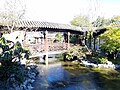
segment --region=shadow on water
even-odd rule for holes
[[[75,74],[74,72],[74,74],[69,71],[64,69],[63,64],[62,66],[61,62],[56,62],[58,63],[49,64],[48,68],[47,66],[38,64],[38,68],[39,74],[37,77],[35,82],[33,86],[34,86],[34,89],[32,90],[101,90],[100,87],[98,87],[94,79],[94,73],[85,73]],[[77,70],[76,71],[77,73]]]

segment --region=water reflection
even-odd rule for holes
[[[72,75],[69,71],[65,70],[61,64],[62,63],[59,63],[55,64],[51,64],[47,67],[45,66],[38,65],[39,74],[33,86],[34,86],[34,90],[100,90],[100,89],[96,84],[96,83],[93,78],[93,74],[91,73],[80,73],[79,75],[73,74]]]

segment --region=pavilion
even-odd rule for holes
[[[62,50],[69,49],[70,47],[70,35],[73,34],[78,34],[76,35],[81,36],[81,34],[84,38],[83,39],[86,45],[88,44],[86,43],[87,37],[87,32],[90,30],[85,30],[81,28],[75,27],[67,24],[63,24],[55,23],[47,22],[31,21],[17,21],[16,23],[15,21],[14,27],[13,31],[14,30],[24,31],[24,35],[22,36],[24,36],[23,45],[25,47],[29,47],[30,49],[33,48],[37,48],[39,52],[41,52],[40,48],[42,47],[43,50],[41,51],[44,51],[46,54],[46,65],[48,65],[48,53],[51,49],[51,51],[58,50]],[[42,39],[44,40],[44,44],[42,46],[42,43],[37,43],[37,40],[35,45],[27,45],[26,42],[26,32],[41,32],[44,36],[45,37],[38,36],[34,37],[37,39],[35,40]],[[59,44],[54,43],[54,45],[52,42],[52,44],[48,42],[48,36],[50,32],[60,32],[64,33],[64,42],[62,44],[58,43]],[[97,41],[95,41],[98,36],[105,31],[106,31],[106,28],[102,28],[100,29],[95,29],[93,33],[94,43],[94,50],[95,48],[95,42]],[[7,29],[6,25],[1,25],[0,28],[1,31],[7,30]],[[78,44],[80,44],[79,41]]]

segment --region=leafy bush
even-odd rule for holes
[[[105,40],[104,41],[102,45],[101,46],[102,51],[106,52],[108,57],[108,58],[112,59],[110,58],[115,59],[116,59],[118,55],[118,53],[120,49],[120,29],[115,29],[111,28],[103,34],[101,35],[101,39]]]
[[[62,40],[62,36],[61,33],[57,33],[55,36],[55,38],[54,42],[60,42]]]
[[[98,64],[107,64],[108,60],[106,57],[96,57],[95,60]]]
[[[27,50],[23,49],[21,43],[17,41],[15,44],[12,42],[8,43],[6,39],[3,37],[1,38],[0,39],[0,61],[1,65],[0,66],[0,80],[1,80],[5,81],[8,80],[13,74],[15,78],[15,82],[10,80],[10,83],[16,83],[16,80],[18,84],[18,82],[22,82],[24,80],[25,72],[25,67],[22,67],[19,63],[18,65],[18,61],[20,64],[20,60],[23,58],[24,58],[28,59],[29,57],[29,50]]]
[[[75,56],[77,58],[85,57],[85,51],[84,47],[78,46],[74,46],[68,50],[67,51],[63,53],[65,59],[70,60],[74,60]]]
[[[108,60],[107,58],[98,58],[99,62],[102,64],[106,64]]]
[[[18,63],[14,63],[10,66],[9,67],[9,68],[2,66],[0,68],[0,80],[6,82],[8,79],[10,84],[15,83],[20,83],[24,81],[26,73],[27,73],[27,70],[25,70],[25,67],[18,65],[16,64]],[[13,76],[14,74],[15,80],[14,81],[10,80],[9,80],[11,76]]]
[[[0,55],[0,62],[3,66],[8,67],[13,63],[13,59],[15,62],[16,60],[21,61],[19,60],[23,57],[28,59],[29,57],[29,53],[30,55],[29,50],[27,50],[23,49],[21,44],[19,44],[21,43],[17,41],[15,44],[11,43],[12,46],[10,46],[8,42],[7,43],[7,39],[6,41],[4,37],[3,36],[0,40],[0,52],[1,50]]]

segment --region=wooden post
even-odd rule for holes
[[[67,40],[67,35],[68,34],[64,33],[64,37],[63,48],[66,49],[67,49],[67,44],[66,46]]]
[[[66,49],[66,43],[64,39],[63,42],[63,49]]]
[[[67,49],[71,48],[70,47],[70,32],[68,32],[68,48]]]
[[[96,49],[96,37],[94,37],[94,52]]]
[[[85,39],[85,45],[87,45],[87,30],[85,33],[84,41]]]
[[[92,32],[90,31],[89,43],[89,48],[92,49],[92,34],[91,36]],[[95,39],[95,38],[94,37],[94,39]]]
[[[48,37],[48,31],[46,29],[45,34],[45,52],[46,54],[45,63],[48,67],[48,40],[47,35]]]
[[[98,37],[98,42],[99,48],[100,50],[100,37]]]
[[[22,43],[23,48],[25,45],[26,47],[26,29],[23,33],[24,37],[24,39]]]

